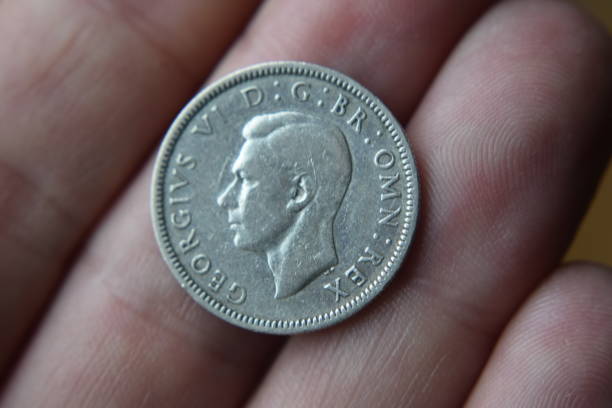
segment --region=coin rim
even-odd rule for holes
[[[340,72],[315,64],[298,61],[276,61],[252,65],[229,74],[200,90],[177,116],[164,137],[155,162],[151,187],[151,213],[156,240],[166,263],[182,288],[188,292],[191,297],[213,314],[235,325],[258,332],[273,334],[294,334],[321,329],[344,320],[360,310],[382,291],[393,277],[399,268],[413,239],[419,212],[419,181],[413,154],[402,127],[383,103],[363,86]],[[164,213],[164,182],[170,159],[177,143],[192,118],[205,106],[217,96],[246,81],[264,77],[286,75],[311,77],[331,84],[349,93],[368,106],[376,115],[389,135],[400,158],[400,165],[406,179],[402,191],[407,191],[407,197],[401,201],[405,214],[397,242],[383,268],[377,268],[376,276],[359,294],[337,307],[313,317],[301,319],[260,319],[232,309],[213,297],[194,280],[180,261],[170,241]]]

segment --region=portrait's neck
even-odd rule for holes
[[[293,295],[326,270],[336,265],[338,261],[334,245],[332,227],[329,223],[322,224],[320,220],[313,220],[302,212],[300,217],[277,247],[270,249],[267,253],[268,264],[274,276],[276,290],[275,298],[280,299]]]

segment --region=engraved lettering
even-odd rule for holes
[[[181,204],[190,202],[191,198],[189,197],[170,197],[169,200],[168,200],[171,205]]]
[[[367,280],[366,276],[355,266],[357,265],[352,265],[349,269],[344,272],[345,276],[350,280],[357,286],[362,286]]]
[[[184,167],[190,169],[195,169],[196,165],[196,160],[191,156],[181,154],[183,153],[178,153],[176,157],[176,164],[182,167]]]
[[[323,286],[323,288],[328,290],[335,294],[335,302],[339,302],[340,298],[343,297],[347,297],[348,295],[349,294],[341,289],[341,283],[340,285],[341,280],[339,276],[334,280],[334,284],[328,283]]]
[[[195,228],[192,228],[189,233],[186,239],[179,241],[179,246],[184,255],[185,254],[186,254],[199,246],[200,242],[196,237],[196,232]]]
[[[396,227],[398,225],[397,221],[393,220],[400,214],[401,208],[402,207],[398,207],[398,208],[393,210],[384,208],[380,208],[380,214],[384,216],[378,220],[378,224],[392,226],[392,227]]]
[[[380,197],[381,201],[402,197],[400,191],[394,188],[393,185],[400,180],[399,172],[391,176],[379,175],[379,180],[384,183],[381,186],[383,191]]]
[[[227,296],[227,300],[231,303],[238,305],[244,303],[246,299],[247,295],[246,289],[240,286],[234,281],[230,286],[229,290],[229,294]]]
[[[303,82],[297,82],[292,86],[291,93],[294,98],[300,101],[304,102],[308,100],[310,96],[310,85]]]
[[[211,265],[211,261],[207,256],[202,254],[197,254],[199,255],[194,256],[191,262],[191,266],[195,273],[202,275],[207,273],[210,269]]]
[[[210,136],[213,132],[208,116],[206,113],[200,116],[200,124],[196,124],[192,126],[191,131],[191,133],[195,135]]]
[[[351,126],[359,133],[361,132],[363,122],[367,117],[366,113],[363,111],[361,107],[359,107],[355,113],[353,115],[347,122],[348,125]]]
[[[221,118],[224,123],[227,123],[227,119],[226,117],[220,109],[218,109],[217,105],[213,105],[211,108],[211,112],[214,113],[215,113]]]
[[[395,159],[392,153],[385,149],[380,149],[375,155],[374,159],[374,163],[379,167],[383,169],[390,169],[395,164]]]
[[[227,278],[227,276],[221,271],[217,269],[213,273],[211,277],[211,281],[209,282],[208,286],[213,292],[217,293],[222,287]]]
[[[381,264],[384,258],[383,255],[382,255],[368,247],[367,246],[364,250],[364,255],[360,256],[358,260],[358,263],[370,263],[375,266],[377,266]]]
[[[171,222],[178,230],[188,228],[191,223],[192,219],[190,211],[185,209],[181,209],[177,211],[170,214],[170,220]]]
[[[335,103],[330,112],[335,114],[339,116],[343,116],[346,112],[346,108],[349,103],[349,101],[347,97],[340,93],[338,96],[338,98]]]
[[[247,107],[251,107],[259,105],[263,101],[264,97],[263,91],[259,88],[255,86],[245,88],[240,91],[242,94],[247,105]]]
[[[171,169],[171,174],[178,180],[176,183],[170,184],[169,189],[170,193],[172,193],[177,190],[188,185],[189,183],[187,179],[175,168]]]

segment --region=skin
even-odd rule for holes
[[[571,4],[553,0],[478,1],[408,0],[268,1],[257,10],[254,2],[95,0],[0,0],[0,215],[0,254],[2,261],[0,292],[0,369],[4,378],[0,406],[117,407],[159,406],[340,407],[406,406],[423,407],[604,407],[612,405],[612,276],[608,268],[587,264],[559,265],[610,152],[610,107],[612,103],[612,54],[610,36]],[[405,124],[419,166],[423,197],[420,222],[412,251],[397,278],[375,302],[355,317],[334,328],[286,339],[252,333],[230,326],[202,310],[179,288],[161,259],[153,237],[148,210],[151,152],[173,116],[202,82],[247,64],[278,59],[307,60],[345,72],[375,92]]]

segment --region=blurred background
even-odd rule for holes
[[[566,255],[566,260],[590,260],[600,262],[612,266],[612,162],[609,162],[607,171],[600,184],[598,191],[571,247]],[[612,0],[576,0],[604,23],[612,36]]]

